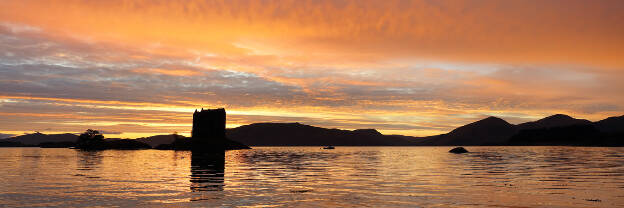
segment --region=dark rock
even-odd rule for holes
[[[468,152],[465,148],[461,147],[457,147],[452,149],[448,152],[453,153],[459,154],[462,153],[468,153]]]

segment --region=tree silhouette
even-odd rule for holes
[[[80,134],[80,135],[77,142],[77,146],[79,149],[92,150],[103,149],[104,147],[104,137],[99,131],[90,129],[87,129],[84,133]]]

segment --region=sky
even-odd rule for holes
[[[239,0],[217,1],[141,0],[131,1],[118,0],[102,1],[74,0],[53,1],[1,0],[0,9],[0,136],[15,135],[36,131],[47,133],[81,132],[89,128],[101,130],[107,137],[131,138],[176,132],[189,136],[192,124],[192,113],[199,108],[226,108],[229,128],[257,122],[297,122],[322,127],[347,129],[374,128],[385,134],[424,136],[445,133],[459,126],[490,116],[496,116],[515,124],[561,113],[594,121],[624,113],[624,0],[531,0],[367,1],[327,1],[285,0],[281,1]]]

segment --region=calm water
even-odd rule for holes
[[[68,149],[0,148],[0,207],[40,207],[44,206],[75,207],[91,206],[196,207],[230,207],[234,206],[253,207],[316,207],[320,206],[341,207],[624,207],[624,148],[544,147],[468,147],[472,153],[458,155],[447,153],[450,147],[338,147],[334,150],[323,150],[318,147],[257,147],[252,150],[229,151],[224,154],[194,154],[184,151],[165,151],[153,150],[84,152]]]

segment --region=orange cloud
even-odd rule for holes
[[[228,107],[234,125],[270,121],[291,122],[300,121],[328,127],[353,128],[365,127],[378,128],[383,132],[423,135],[441,133],[485,115],[495,115],[522,120],[533,119],[553,113],[566,113],[591,119],[598,119],[623,112],[624,44],[624,2],[607,0],[592,2],[572,0],[531,2],[510,0],[506,1],[314,1],[296,0],[274,1],[233,0],[225,1],[91,1],[69,0],[61,2],[50,0],[16,1],[0,1],[0,34],[12,38],[0,39],[0,86],[3,90],[0,100],[0,114],[11,118],[0,121],[1,130],[15,131],[19,126],[64,124],[59,129],[80,129],[86,126],[71,122],[73,118],[102,120],[99,124],[124,132],[187,132],[188,128],[175,125],[188,123],[188,113],[199,106]],[[16,112],[38,107],[61,113],[56,114]],[[132,118],[142,118],[135,122],[146,125],[126,125]]]
[[[198,75],[201,73],[200,72],[192,70],[182,69],[170,69],[150,68],[136,68],[138,69],[133,69],[132,72],[139,73],[145,73],[160,74],[174,76],[191,76]]]
[[[280,56],[309,57],[308,61],[329,61],[333,58],[362,61],[359,58],[373,58],[379,60],[402,58],[415,58],[445,61],[471,61],[505,63],[551,63],[562,64],[575,63],[593,66],[623,67],[620,57],[624,54],[623,44],[624,28],[622,24],[624,3],[617,1],[600,1],[589,4],[584,1],[553,1],[534,3],[523,1],[457,1],[441,2],[419,1],[385,1],[381,2],[337,1],[227,1],[66,1],[62,3],[45,1],[4,1],[0,17],[4,21],[20,23],[42,28],[47,31],[70,34],[87,39],[123,41],[128,44],[155,49],[162,47],[170,47],[167,51],[188,49],[215,54],[272,54]]]

